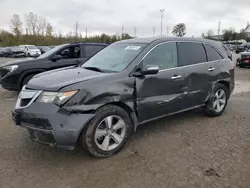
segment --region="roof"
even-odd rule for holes
[[[104,43],[98,43],[84,42],[73,42],[69,44],[79,44],[92,45],[101,45],[106,46],[110,44]]]
[[[153,37],[149,38],[136,38],[124,40],[117,42],[120,43],[143,43],[147,44],[157,41],[161,42],[174,41],[195,41],[200,42],[215,43],[219,43],[216,41],[210,40],[197,38],[185,37]]]

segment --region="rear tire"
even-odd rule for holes
[[[130,117],[127,112],[123,109],[115,105],[106,105],[97,110],[95,117],[89,122],[87,126],[80,139],[81,143],[88,152],[92,155],[96,157],[109,157],[115,154],[121,150],[127,142],[132,130],[132,122]]]
[[[36,75],[34,74],[32,74],[27,76],[23,79],[20,89],[22,89],[24,85],[26,85],[29,81],[30,80]]]
[[[207,102],[206,106],[205,107],[205,114],[211,117],[216,117],[222,115],[227,105],[227,104],[229,97],[229,92],[227,88],[224,84],[217,83],[214,88],[212,94]]]

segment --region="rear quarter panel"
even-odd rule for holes
[[[229,84],[230,88],[229,87],[230,91],[229,91],[231,94],[234,89],[235,81],[234,69],[234,65],[233,62],[229,59],[224,59],[220,61],[217,61],[215,64],[216,83],[221,82],[225,82]]]

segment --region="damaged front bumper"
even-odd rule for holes
[[[94,116],[94,114],[71,113],[53,104],[46,104],[34,102],[30,106],[26,108],[16,109],[12,112],[12,118],[16,125],[27,129],[31,139],[38,142],[52,146],[73,150],[77,143],[79,137],[84,127]]]

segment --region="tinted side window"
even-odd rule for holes
[[[184,66],[196,64],[202,63],[207,61],[205,50],[202,44],[200,43],[185,42],[181,42],[179,43],[178,44],[179,55],[180,61],[180,66]]]
[[[106,46],[91,45],[86,45],[85,48],[86,53],[86,57],[91,57],[104,48]]]
[[[214,61],[223,59],[221,55],[211,46],[209,45],[205,45],[206,50],[208,59],[208,61]],[[225,48],[224,45],[223,47]]]
[[[172,42],[174,43],[169,43],[161,44],[153,49],[145,58],[143,61],[143,65],[144,67],[148,65],[155,65],[159,66],[160,70],[176,67],[177,65],[177,48],[176,43]]]
[[[80,46],[71,46],[67,48],[66,48],[56,54],[63,56],[61,57],[64,59],[69,59],[76,58],[80,58]]]

